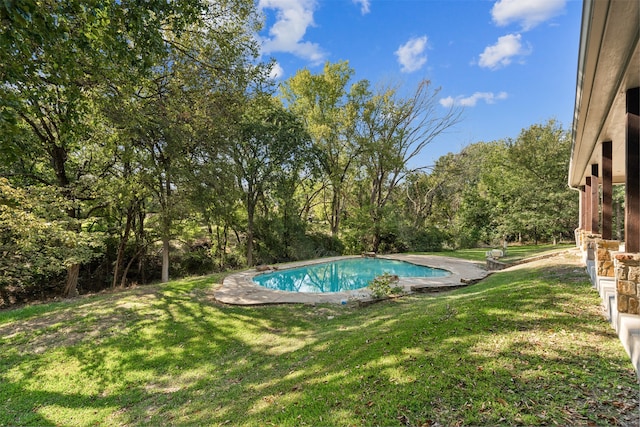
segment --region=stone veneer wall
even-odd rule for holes
[[[619,252],[620,242],[616,240],[606,240],[600,239],[596,241],[596,272],[597,276],[606,277],[615,277],[614,259],[612,252]]]
[[[615,254],[616,266],[616,295],[619,313],[640,314],[640,254],[634,253]]]

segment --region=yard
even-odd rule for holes
[[[437,296],[414,295],[364,307],[355,305],[231,307],[218,304],[211,297],[222,275],[207,276],[0,312],[0,425],[279,425],[414,425],[637,425],[639,407],[636,374],[615,333],[600,314],[599,299],[576,255],[564,254],[496,273],[478,284]]]

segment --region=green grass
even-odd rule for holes
[[[561,244],[557,245],[547,244],[542,245],[519,245],[509,246],[507,250],[507,255],[499,260],[507,263],[511,263],[523,260],[523,259],[535,256],[569,249],[576,246],[572,244]],[[486,259],[486,252],[493,248],[474,248],[472,249],[463,249],[452,251],[430,252],[425,252],[422,254],[447,256],[475,261],[484,262]],[[502,249],[497,247],[495,249]]]
[[[563,255],[546,267],[528,265],[512,271],[496,273],[477,285],[436,297],[415,295],[361,308],[357,306],[277,306],[248,308],[223,306],[211,300],[211,290],[222,276],[182,280],[163,285],[141,287],[125,292],[0,312],[0,425],[268,425],[289,426],[322,425],[532,425],[549,424],[598,425],[633,423],[638,411],[637,381],[629,360],[615,334],[600,315],[598,298],[577,260]]]

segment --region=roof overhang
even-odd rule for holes
[[[576,98],[572,134],[572,150],[569,171],[569,185],[575,189],[585,184],[585,177],[591,174],[590,164],[600,164],[602,151],[598,149],[600,142],[612,141],[613,159],[613,183],[624,183],[625,172],[626,108],[626,90],[640,86],[640,48],[638,43],[640,31],[640,2],[624,0],[584,0],[578,64]]]

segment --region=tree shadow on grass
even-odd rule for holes
[[[523,424],[568,423],[572,414],[579,423],[596,420],[608,423],[638,399],[619,400],[611,391],[628,391],[634,374],[625,365],[623,352],[616,350],[604,320],[592,321],[595,314],[583,306],[595,302],[582,273],[561,266],[551,275],[532,268],[491,278],[483,283],[436,298],[416,296],[361,309],[328,306],[226,307],[211,302],[188,286],[161,288],[151,296],[128,296],[93,305],[88,304],[73,322],[70,330],[52,329],[46,351],[38,355],[25,353],[30,343],[22,343],[8,353],[0,396],[12,398],[0,410],[10,410],[0,424],[46,425],[59,424],[186,424],[279,425],[419,425],[437,421],[442,424]],[[55,376],[49,370],[50,363],[58,363],[76,383],[78,389],[55,387]],[[47,414],[42,408],[53,404],[69,409],[75,420]],[[78,333],[83,338],[73,342],[65,341],[64,335]],[[3,340],[2,347],[12,346],[12,339]],[[593,396],[605,396],[594,404]]]

